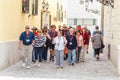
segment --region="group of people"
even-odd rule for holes
[[[21,51],[21,60],[23,64],[22,65],[29,69],[30,67],[31,59],[36,65],[41,66],[41,62],[48,59],[48,52],[49,50],[50,54],[49,60],[52,61],[56,60],[55,61],[57,69],[58,67],[63,68],[64,66],[64,60],[68,60],[69,65],[75,66],[75,63],[84,62],[85,60],[85,54],[89,52],[88,51],[90,39],[90,37],[93,44],[94,54],[97,60],[99,59],[99,55],[101,47],[102,33],[102,32],[98,30],[99,28],[97,25],[96,30],[95,32],[94,30],[93,36],[91,39],[91,34],[90,30],[87,29],[87,27],[82,27],[82,29],[80,25],[78,25],[75,29],[70,26],[68,29],[68,27],[64,25],[64,26],[59,25],[58,28],[57,32],[56,30],[56,26],[55,25],[51,25],[49,30],[47,26],[46,26],[41,30],[40,30],[35,27],[32,28],[33,32],[30,31],[30,27],[29,25],[25,26],[25,31],[21,33],[20,37],[19,38],[19,48]]]

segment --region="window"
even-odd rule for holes
[[[25,13],[29,13],[29,0],[22,0],[22,12]]]
[[[77,19],[74,19],[74,25],[77,25]]]
[[[67,21],[67,24],[70,25],[74,25],[74,19],[70,18],[72,19],[69,18]]]
[[[37,15],[38,13],[38,0],[33,0],[32,5],[32,13],[33,15]]]

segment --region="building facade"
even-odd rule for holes
[[[93,31],[96,25],[100,26],[102,24],[100,23],[101,17],[101,11],[100,7],[101,9],[101,4],[94,0],[94,3],[88,2],[86,6],[86,4],[85,0],[69,0],[71,1],[67,0],[67,10],[66,8],[67,12],[66,10],[67,14],[67,19],[66,17],[67,21],[68,22],[66,22],[68,26],[71,26],[76,27],[77,25],[86,26],[92,31]],[[95,12],[96,10],[96,14]],[[98,10],[98,14],[97,12]]]

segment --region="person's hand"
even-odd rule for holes
[[[78,50],[78,47],[76,47],[76,50]]]
[[[49,50],[52,51],[52,49]]]

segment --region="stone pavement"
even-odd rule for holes
[[[65,64],[63,69],[59,68],[58,69],[55,67],[55,63],[53,62],[43,62],[41,67],[36,66],[33,64],[32,63],[31,69],[27,69],[22,67],[20,62],[19,62],[12,66],[0,72],[0,80],[118,80],[117,72],[115,68],[109,60],[107,60],[107,59],[102,53],[101,56],[100,61],[96,61],[95,57],[94,59],[93,57],[93,53],[92,51],[90,52],[89,50],[89,54],[86,54],[86,60],[83,64],[83,62],[81,62],[77,64],[74,65],[76,66],[69,66],[66,60],[65,63]]]

